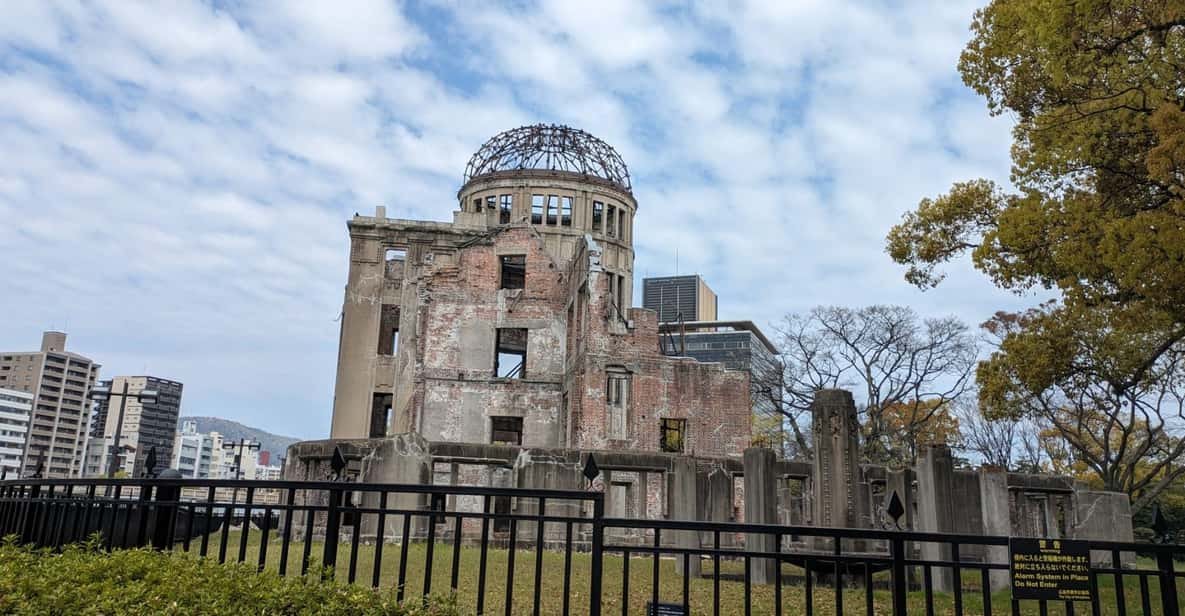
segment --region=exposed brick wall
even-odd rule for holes
[[[626,315],[632,328],[626,326],[611,303],[608,278],[593,269],[586,272],[588,294],[583,301],[588,307],[584,330],[575,334],[583,338],[582,352],[574,358],[574,370],[579,374],[570,390],[580,394],[574,397],[575,447],[593,449],[626,449],[653,451],[660,449],[660,420],[664,418],[686,419],[687,431],[683,452],[700,456],[737,456],[749,445],[751,438],[751,411],[749,405],[749,377],[747,372],[724,370],[720,364],[704,364],[688,359],[666,357],[659,352],[657,313],[642,309],[629,309]],[[631,374],[627,440],[607,440],[606,369],[610,366],[622,366]],[[579,252],[574,256],[573,271],[589,263],[588,256]],[[581,278],[580,273],[572,273],[573,278]]]
[[[522,416],[524,446],[658,451],[661,418],[686,419],[685,453],[703,456],[738,456],[750,442],[749,382],[746,372],[724,370],[721,365],[665,357],[659,352],[657,314],[643,309],[622,310],[612,304],[608,274],[600,270],[598,247],[579,242],[573,255],[561,260],[530,227],[512,226],[460,242],[453,253],[439,253],[404,284],[417,285],[415,305],[402,308],[414,311],[415,332],[401,332],[401,340],[414,344],[412,383],[396,382],[396,388],[411,387],[410,423],[428,439],[463,442],[489,442],[491,416]],[[494,379],[495,331],[500,327],[528,329],[526,375],[525,379]],[[622,367],[631,375],[626,439],[606,439],[606,368]],[[526,287],[521,290],[501,289],[500,255],[526,254]]]

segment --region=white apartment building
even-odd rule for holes
[[[186,478],[209,478],[211,474],[211,469],[214,459],[214,449],[216,432],[208,433],[198,433],[197,428],[197,422],[192,420],[182,420],[181,429],[175,436],[173,455],[170,466],[178,471]],[[218,445],[221,450],[221,439],[218,437]]]
[[[278,466],[263,466],[261,465],[256,467],[254,479],[259,480],[281,480],[282,468]]]
[[[0,473],[10,479],[20,476],[21,461],[27,440],[29,424],[34,398],[32,394],[0,387]]]

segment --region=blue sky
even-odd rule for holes
[[[942,192],[954,181],[982,176],[1007,183],[1010,119],[988,117],[984,102],[963,86],[955,68],[976,2],[708,2],[692,5],[624,1],[516,3],[396,3],[374,0],[319,2],[53,2],[10,0],[0,4],[0,252],[5,284],[0,294],[0,349],[36,349],[42,329],[68,330],[70,348],[102,362],[104,376],[147,373],[185,382],[183,413],[221,416],[296,437],[320,438],[328,434],[340,309],[347,264],[346,218],[381,205],[400,218],[449,219],[467,159],[485,140],[501,130],[542,121],[579,126],[615,146],[629,165],[640,209],[636,223],[637,279],[679,270],[702,273],[720,296],[720,316],[768,323],[819,304],[905,303],[925,315],[956,315],[976,324],[996,310],[1034,302],[996,290],[962,261],[939,289],[923,293],[907,285],[883,249],[886,230],[921,198]]]

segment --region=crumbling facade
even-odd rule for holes
[[[637,208],[625,164],[609,146],[584,132],[557,126],[532,126],[509,131],[492,138],[471,159],[451,223],[388,219],[380,206],[375,216],[356,216],[348,224],[351,240],[350,266],[343,311],[332,429],[332,438],[370,438],[415,431],[430,441],[509,444],[544,448],[623,449],[717,456],[739,455],[750,443],[749,375],[686,358],[668,358],[660,352],[657,314],[632,307],[634,218]]]
[[[624,164],[608,146],[586,134],[561,127],[536,126],[510,131],[492,139],[471,160],[452,224],[388,219],[382,207],[373,217],[356,215],[350,223],[350,267],[343,312],[332,438],[292,445],[283,472],[286,479],[322,480],[331,477],[368,483],[470,485],[510,488],[581,490],[589,487],[583,472],[594,454],[599,472],[591,489],[603,490],[609,517],[763,523],[809,527],[888,528],[952,533],[1131,540],[1131,514],[1127,495],[1093,490],[1067,477],[957,468],[946,446],[923,447],[914,468],[891,468],[862,464],[857,408],[850,391],[818,390],[812,403],[813,459],[778,459],[771,449],[751,446],[752,413],[749,372],[661,353],[657,312],[629,307],[633,269],[633,216],[637,210]],[[806,553],[833,550],[832,541],[787,534],[782,550]],[[380,527],[370,518],[350,532],[394,542],[396,524]],[[1004,562],[997,547],[969,546],[957,555],[962,560]],[[492,502],[493,513],[533,514],[526,500],[500,496]],[[449,496],[446,511],[478,511],[489,504],[474,496]],[[614,528],[614,541],[653,541],[646,530]],[[932,559],[953,557],[947,544],[927,543],[914,547]],[[397,508],[422,510],[429,505],[420,494],[400,494]],[[699,547],[700,533],[682,532],[662,538],[685,547]],[[876,555],[888,549],[874,541],[857,541],[851,549]],[[768,535],[741,539],[728,535],[720,541],[756,540],[755,550],[772,551]],[[476,539],[482,531],[476,518],[465,522],[462,540]],[[757,583],[775,578],[769,563],[754,563]],[[335,451],[349,463],[342,473],[330,470]],[[950,571],[936,573],[935,589],[948,588]],[[505,538],[508,528],[493,524],[492,536]],[[534,541],[528,526],[521,525],[521,540]],[[992,573],[993,587],[1008,581]],[[893,494],[901,507],[889,514]],[[697,574],[699,561],[686,564]]]

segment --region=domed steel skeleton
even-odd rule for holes
[[[506,131],[491,138],[471,157],[465,172],[465,183],[479,177],[505,171],[530,169],[563,171],[598,177],[616,184],[628,192],[632,192],[628,169],[620,156],[610,145],[584,131],[561,125],[536,124]]]

